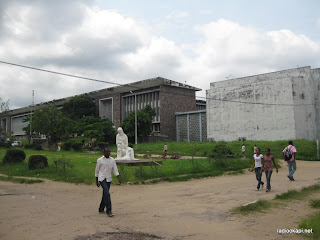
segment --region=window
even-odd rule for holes
[[[113,121],[113,98],[106,98],[104,99],[100,99],[99,102],[99,117],[102,118],[107,118],[111,121]]]

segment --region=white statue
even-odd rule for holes
[[[130,147],[128,145],[128,138],[126,134],[124,133],[122,128],[120,126],[117,130],[118,133],[116,137],[117,151],[117,158],[114,160],[139,160],[134,158],[134,150]]]

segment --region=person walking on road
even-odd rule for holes
[[[262,171],[262,162],[263,156],[260,152],[260,148],[258,148],[257,147],[256,152],[253,157],[254,158],[254,162],[252,167],[251,172],[253,172],[253,168],[255,168],[255,170],[256,180],[258,181],[257,190],[261,189],[260,188],[260,186],[261,184],[263,189],[264,182],[261,181]]]
[[[266,177],[267,183],[266,192],[269,192],[271,189],[271,177],[273,170],[273,165],[276,169],[277,174],[278,173],[278,169],[274,159],[274,156],[270,154],[270,149],[268,148],[267,147],[265,151],[266,155],[263,157],[262,162],[262,173],[264,170]]]
[[[283,157],[283,158],[286,162],[287,160],[289,173],[287,176],[290,180],[290,181],[294,181],[293,175],[296,170],[296,153],[297,151],[295,146],[293,146],[293,142],[291,141],[288,142],[289,145],[282,151]]]
[[[105,147],[104,152],[104,156],[103,156],[97,160],[97,162],[95,171],[96,183],[97,187],[102,187],[103,191],[101,202],[99,208],[99,213],[105,213],[104,210],[106,207],[106,212],[109,217],[113,217],[114,215],[112,212],[112,206],[111,202],[110,189],[112,178],[111,172],[115,173],[114,174],[118,179],[119,184],[121,185],[121,179],[114,158],[110,157],[110,149]]]

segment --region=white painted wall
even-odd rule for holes
[[[207,92],[207,134],[209,139],[229,141],[236,140],[240,137],[244,137],[248,140],[277,140],[300,139],[315,139],[316,118],[313,93],[314,84],[310,67],[300,68],[265,74],[211,83],[210,88]]]
[[[320,139],[320,68],[316,69],[312,69],[311,72],[313,80],[314,86],[313,88],[314,90],[315,107],[316,113],[315,112],[316,117],[315,117],[316,119],[317,139]]]

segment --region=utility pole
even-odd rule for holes
[[[135,150],[137,150],[138,146],[137,147],[138,142],[137,137],[137,106],[136,97],[136,93],[135,95]]]
[[[31,143],[32,131],[32,112],[34,104],[34,90],[32,90],[32,103],[31,107],[30,120],[30,142],[28,143]]]

